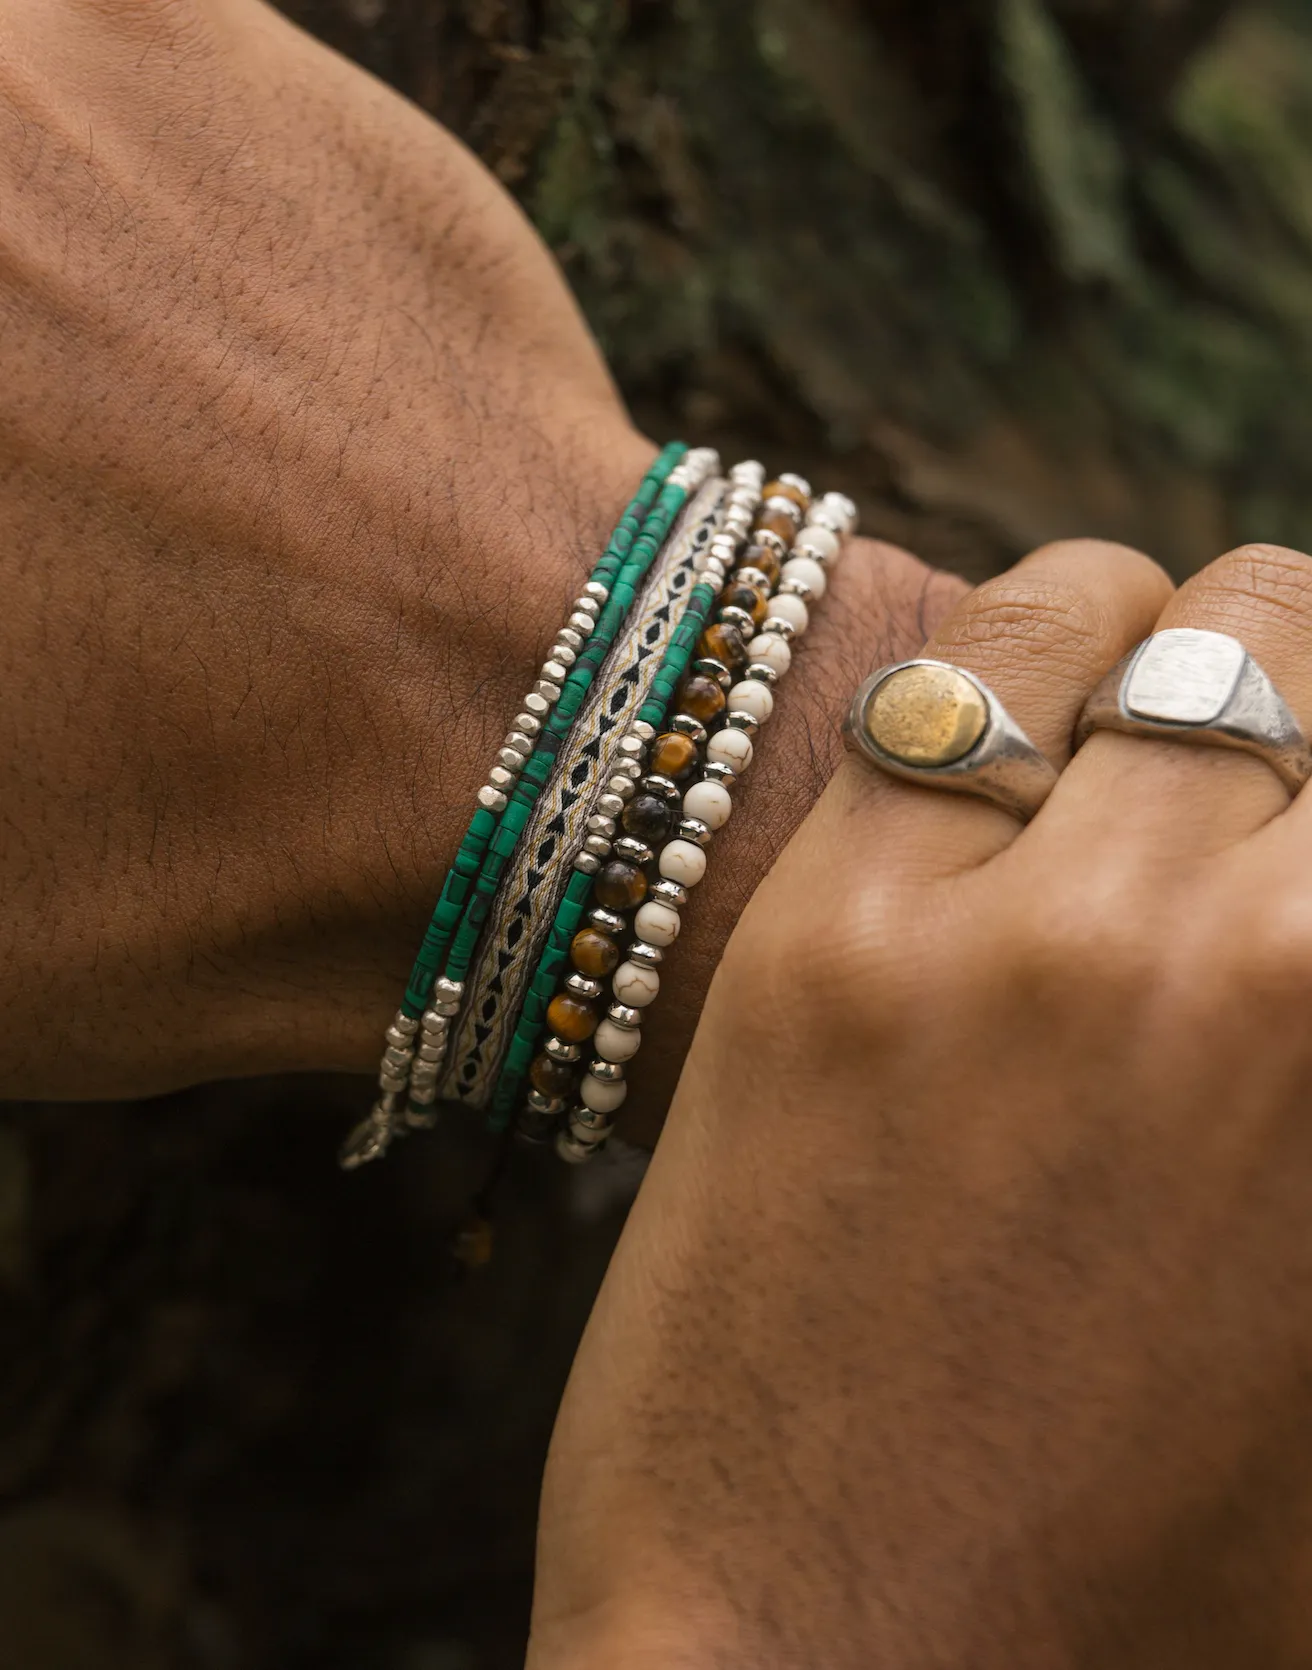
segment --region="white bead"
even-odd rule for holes
[[[822,563],[835,561],[842,550],[840,541],[832,531],[822,526],[810,526],[803,530],[795,542],[793,548],[796,555],[811,555]]]
[[[843,522],[846,532],[851,533],[855,532],[858,516],[856,504],[847,496],[838,492],[826,492],[820,502]]]
[[[827,578],[823,567],[811,557],[797,556],[789,559],[782,567],[781,579],[793,579],[803,581],[816,599],[823,597],[827,586]]]
[[[676,882],[686,887],[695,887],[704,877],[707,863],[706,852],[694,843],[681,839],[675,839],[668,842],[662,849],[659,860],[659,870],[662,877]]]
[[[656,901],[649,901],[639,908],[634,919],[634,925],[637,935],[650,944],[663,948],[673,944],[679,935],[681,924],[679,913],[671,907]]]
[[[772,633],[762,633],[752,639],[748,646],[749,661],[769,666],[780,676],[785,675],[791,666],[792,652],[785,639]]]
[[[727,824],[732,812],[732,802],[728,791],[723,784],[712,781],[694,783],[684,794],[683,809],[687,817],[699,819],[714,831]]]
[[[770,616],[779,618],[792,625],[795,635],[801,637],[809,628],[809,611],[806,604],[801,598],[788,593],[774,595],[769,601],[768,612]]]
[[[600,1080],[587,1073],[582,1080],[579,1093],[583,1104],[595,1112],[610,1113],[618,1109],[624,1101],[627,1093],[627,1084],[622,1080],[611,1082]]]
[[[749,714],[760,724],[766,723],[772,715],[774,704],[774,695],[768,685],[758,680],[752,679],[737,683],[729,692],[727,700],[727,712],[741,711]],[[771,603],[777,603],[780,599],[774,598]]]
[[[593,1039],[593,1046],[600,1057],[605,1060],[622,1063],[632,1059],[640,1051],[642,1036],[640,1029],[622,1027],[607,1018],[599,1025]]]
[[[707,746],[706,755],[708,762],[721,764],[729,767],[737,773],[744,771],[751,763],[754,751],[750,737],[743,731],[733,728],[726,728],[712,736]]]
[[[635,1008],[644,1008],[654,1001],[660,989],[660,979],[655,969],[626,960],[616,971],[613,977],[612,986],[615,998],[620,1002]]]

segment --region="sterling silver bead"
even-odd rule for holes
[[[530,1089],[526,1097],[526,1105],[536,1113],[544,1117],[558,1117],[566,1111],[569,1105],[567,1098],[547,1096],[535,1089]]]
[[[652,889],[652,896],[657,900],[679,910],[687,904],[688,896],[686,889],[679,883],[669,879],[660,879]]]
[[[732,683],[729,671],[717,658],[703,657],[693,661],[692,665],[695,672],[714,679],[726,692]]]
[[[515,784],[518,775],[518,771],[522,769],[522,761],[515,769],[509,769],[501,764],[494,766],[489,773],[489,781],[492,787],[503,792],[510,790]]]
[[[566,989],[578,997],[590,1001],[601,996],[604,989],[602,982],[577,972],[571,972],[565,982]]]
[[[559,684],[544,678],[535,682],[534,693],[545,699],[549,704],[553,705],[560,699],[561,689]]]
[[[618,1026],[631,1030],[641,1030],[642,1010],[616,1001],[608,1007],[607,1017]]]
[[[585,635],[576,629],[566,626],[557,633],[557,641],[576,653],[582,648],[586,640]]]
[[[709,825],[702,820],[685,816],[679,820],[676,827],[678,836],[699,846],[706,847],[711,843],[713,833]]]
[[[630,734],[638,736],[643,742],[650,743],[656,735],[655,727],[647,721],[635,720],[630,727]]]
[[[772,689],[778,682],[778,674],[775,669],[762,662],[755,662],[748,665],[745,671],[744,677],[769,685]]]
[[[575,601],[574,608],[576,612],[587,615],[594,622],[600,613],[605,597],[600,600],[595,596],[589,594],[586,589]]]
[[[604,837],[609,840],[614,837],[617,825],[614,817],[598,812],[589,815],[586,822],[586,827],[591,834]]]
[[[505,810],[508,800],[506,795],[491,785],[487,785],[479,790],[477,799],[480,806],[495,813],[499,813]]]
[[[594,601],[600,606],[604,606],[610,595],[608,588],[601,582],[590,580],[583,587],[583,595]]]
[[[607,791],[598,796],[596,803],[597,813],[612,820],[622,815],[626,802],[626,797],[611,791]]]
[[[567,1042],[552,1034],[547,1039],[544,1046],[545,1052],[554,1060],[567,1064],[577,1062],[581,1056],[581,1049],[579,1045]]]
[[[743,583],[767,590],[771,587],[771,582],[766,574],[761,570],[752,565],[745,565],[737,570],[736,578]]]
[[[652,967],[657,967],[663,960],[663,950],[642,940],[635,940],[628,949],[628,959]]]
[[[583,850],[574,858],[573,867],[575,871],[592,876],[596,875],[601,868],[602,860],[594,854]]]
[[[753,535],[755,543],[774,551],[781,560],[788,555],[788,543],[771,529],[757,529]]]
[[[536,689],[525,697],[525,707],[528,713],[537,718],[540,722],[550,714],[552,704]],[[517,721],[517,728],[522,729],[526,728]],[[539,722],[539,731],[541,726]]]
[[[681,796],[681,792],[676,784],[666,776],[654,773],[646,776],[641,780],[641,787],[646,791],[661,798],[668,800],[678,800]]]
[[[627,802],[636,793],[636,782],[634,777],[617,774],[610,779],[608,785],[608,791],[620,799],[622,803]]]
[[[631,836],[622,836],[614,844],[615,854],[639,867],[651,863],[654,855],[651,848],[641,841]]]
[[[708,734],[704,725],[691,715],[680,713],[674,716],[670,723],[670,730],[688,736],[699,748],[705,744]]]
[[[611,840],[608,836],[597,834],[589,834],[584,843],[584,851],[601,859],[607,858],[611,851]]]
[[[590,924],[605,933],[618,936],[626,930],[626,922],[624,917],[601,906],[596,906],[589,911],[588,918]]]
[[[412,1083],[409,1089],[409,1103],[422,1108],[429,1107],[436,1103],[438,1099],[438,1090],[436,1084],[428,1085],[416,1085]],[[429,1128],[429,1122],[425,1122],[425,1128]]]
[[[525,711],[517,715],[514,722],[514,730],[530,739],[534,739],[540,734],[542,727],[541,717],[536,713]]]
[[[708,761],[703,767],[702,780],[720,783],[729,789],[736,781],[738,774],[731,766],[714,761]]]
[[[773,634],[790,642],[796,636],[796,629],[791,621],[777,616],[768,616],[760,628],[761,634]]]
[[[719,610],[719,622],[735,627],[746,636],[755,636],[756,628],[752,615],[747,611],[736,605],[726,605]]]
[[[813,496],[811,484],[804,478],[794,473],[783,473],[776,479],[783,485],[792,487],[809,501]]]
[[[626,734],[616,745],[617,753],[623,758],[641,761],[645,755],[645,740],[633,734]]]
[[[625,1078],[623,1064],[603,1060],[599,1058],[590,1062],[587,1071],[594,1077],[604,1082],[611,1083],[623,1082]]]
[[[591,615],[577,611],[568,616],[567,626],[581,634],[585,638],[590,635],[595,625],[595,621]]]
[[[725,727],[740,730],[750,737],[755,737],[760,729],[760,723],[754,715],[741,710],[732,710],[725,717]]]
[[[558,642],[553,645],[550,655],[549,660],[560,665],[564,670],[573,666],[577,659],[577,653],[573,647],[563,642]],[[565,677],[565,672],[561,671],[561,678]]]
[[[626,777],[635,782],[642,774],[643,767],[641,757],[621,757],[614,762],[612,768],[616,775]]]
[[[465,994],[465,982],[451,979],[443,975],[434,981],[433,993],[434,1007],[438,1007],[440,1013],[447,1013],[439,1007],[442,1003],[453,1002],[458,1004]]]
[[[395,1022],[385,1031],[385,1037],[388,1047],[408,1053],[414,1047],[414,1033],[417,1029],[417,1023],[411,1022],[411,1032],[403,1031]]]
[[[568,669],[565,665],[548,659],[541,668],[541,676],[544,681],[548,681],[556,685],[562,684],[568,675]]]
[[[532,739],[525,733],[518,730],[513,730],[507,735],[504,746],[518,754],[523,759],[527,759],[535,749]]]

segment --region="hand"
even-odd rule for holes
[[[418,112],[251,0],[2,0],[0,73],[0,513],[0,807],[0,1093],[13,1096],[137,1095],[204,1078],[298,1068],[374,1069],[380,1040],[478,788],[555,629],[654,450],[631,426],[555,265],[509,198],[462,147]],[[903,554],[866,547],[847,594],[872,612],[817,630],[816,666],[846,671],[917,643],[936,603],[927,572]],[[685,952],[692,1015],[736,905],[769,856],[745,829],[726,845],[726,879]],[[770,826],[790,829],[814,799],[806,736],[793,720],[776,757]],[[650,1054],[676,1072],[692,1023],[671,1009]]]
[[[1311,801],[1293,803],[1267,765],[1239,753],[1098,733],[1027,830],[996,809],[845,767],[752,904],[718,973],[673,1112],[584,1340],[554,1439],[543,1504],[533,1670],[922,1667],[1291,1670],[1312,1661],[1312,1620],[1304,1603],[1312,1567],[1312,1117]],[[1153,564],[1116,546],[1050,548],[961,604],[928,651],[981,673],[1040,746],[1060,761],[1088,691],[1127,650],[1158,626],[1204,627],[1241,637],[1307,727],[1312,720],[1312,557],[1258,546],[1224,557],[1174,595]]]

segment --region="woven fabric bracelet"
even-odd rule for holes
[[[404,999],[387,1030],[379,1077],[380,1096],[367,1116],[348,1137],[340,1152],[340,1162],[348,1170],[382,1156],[396,1135],[432,1124],[431,1106],[436,1099],[436,1068],[444,1051],[445,1031],[459,1006],[459,991],[440,984],[439,975],[486,855],[509,803],[507,793],[534,750],[534,742],[563,693],[562,682],[568,671],[587,652],[625,566],[647,532],[667,525],[668,507],[661,499],[688,454],[685,445],[675,441],[662,449],[624,513],[577,601],[499,754],[446,880],[408,981]]]
[[[762,467],[752,462],[735,467],[722,530],[712,539],[697,587],[629,735],[620,742],[626,776],[614,782],[598,808],[622,819],[625,831],[608,850],[602,842],[576,862],[582,877],[571,882],[539,963],[513,1048],[493,1099],[493,1124],[507,1121],[521,1099],[526,1078],[533,1083],[519,1126],[528,1135],[543,1135],[568,1104],[565,1098],[575,1085],[580,1048],[598,1024],[593,1002],[603,994],[602,978],[615,969],[620,948],[606,937],[624,924],[604,902],[605,880],[588,885],[608,857],[646,886],[641,867],[654,857],[645,842],[653,812],[669,823],[666,808],[644,796],[633,798],[648,746],[667,712],[672,693],[683,679],[709,613],[720,599],[720,589],[760,502]],[[580,930],[580,922],[591,904],[595,915],[590,929]],[[552,1029],[541,1055],[532,1056],[547,1025]],[[571,960],[574,966],[558,996],[555,986]]]
[[[600,789],[613,773],[614,746],[647,693],[696,580],[694,568],[717,528],[726,483],[715,475],[688,502],[651,573],[646,588],[592,688],[558,761],[558,770],[540,797],[503,881],[467,984],[464,1009],[454,1030],[441,1096],[480,1109],[486,1106],[524,1001],[525,991],[576,855],[586,847],[608,849],[616,824],[595,802]]]
[[[660,991],[660,960],[679,935],[688,894],[705,876],[707,844],[732,813],[731,786],[752,761],[755,736],[774,710],[774,686],[791,665],[791,642],[809,626],[808,602],[823,596],[828,574],[855,519],[855,508],[839,494],[812,506],[806,482],[786,475],[767,487],[749,546],[724,589],[716,622],[702,634],[692,676],[683,683],[669,729],[643,750],[648,771],[625,811],[627,837],[645,846],[645,853],[619,847],[596,881],[597,907],[571,950],[572,961],[594,968],[611,965],[613,1003],[599,1025],[595,1009],[583,1014],[561,997],[551,1004],[552,1025],[592,1035],[593,1058],[577,1087],[578,1102],[556,1139],[557,1153],[572,1163],[587,1161],[604,1143],[627,1090],[626,1066],[640,1051],[642,1015]],[[521,1117],[530,1134],[541,1135],[549,1124],[538,1083]],[[553,1089],[552,1110],[569,1090],[543,1068],[537,1075]],[[624,934],[635,935],[620,962]]]

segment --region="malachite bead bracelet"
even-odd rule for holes
[[[438,974],[450,951],[509,802],[508,791],[538,751],[532,745],[565,692],[558,676],[586,659],[602,618],[614,621],[613,599],[636,549],[643,548],[648,528],[670,525],[671,482],[689,454],[683,443],[673,442],[662,449],[621,518],[562,630],[478,797],[478,804],[445,882],[407,985],[403,1001],[387,1030],[379,1077],[380,1096],[364,1121],[349,1135],[339,1157],[348,1170],[381,1156],[398,1133],[431,1124],[437,1077],[451,1020],[458,1011],[462,994],[458,982]]]

